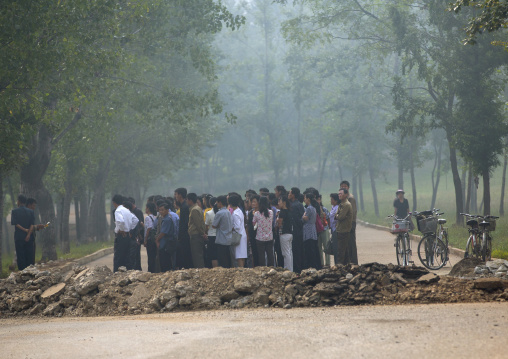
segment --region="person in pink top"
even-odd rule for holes
[[[270,266],[274,266],[274,251],[273,228],[273,211],[269,209],[269,202],[267,197],[261,196],[259,202],[259,210],[254,213],[253,220],[253,224],[257,226],[256,240],[259,262],[261,266],[265,265]],[[266,256],[266,262],[265,259],[265,254]]]

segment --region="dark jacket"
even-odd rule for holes
[[[22,227],[28,229],[35,224],[35,216],[33,211],[25,206],[22,206],[12,210],[11,215],[11,224],[16,226],[18,223]],[[22,240],[24,241],[27,235],[27,233],[17,227],[15,227],[15,231],[14,236],[15,241]]]

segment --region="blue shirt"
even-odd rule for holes
[[[176,239],[178,238],[179,228],[179,218],[178,214],[169,210],[169,214],[171,217],[173,221],[174,227],[174,238]]]
[[[317,214],[316,210],[312,205],[308,205],[306,209],[305,210],[305,214],[308,218],[308,220],[304,221],[303,229],[304,237],[303,236],[304,241],[305,241],[310,239],[317,240],[316,220]]]
[[[222,245],[231,245],[232,237],[232,231],[233,223],[231,213],[224,206],[216,213],[212,225],[214,227],[216,227],[216,238],[215,243]]]
[[[161,232],[165,235],[161,238],[159,248],[161,249],[165,247],[166,241],[175,239],[174,232],[174,225],[173,220],[169,213],[162,219],[161,228]]]

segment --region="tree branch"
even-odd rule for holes
[[[81,111],[79,109],[72,120],[62,132],[57,136],[55,138],[51,140],[51,144],[54,145],[55,145],[60,141],[63,136],[73,128],[74,128],[78,121],[81,119],[82,115]]]

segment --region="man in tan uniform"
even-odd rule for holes
[[[340,204],[335,218],[337,222],[336,229],[337,234],[333,241],[334,260],[336,264],[341,264],[345,265],[349,263],[349,250],[350,234],[352,225],[353,213],[352,205],[348,200],[349,193],[347,189],[341,188],[339,191]]]
[[[351,193],[349,193],[348,200],[351,203],[353,212],[352,226],[350,235],[349,248],[348,254],[349,258],[348,262],[355,264],[358,264],[358,259],[356,241],[356,231],[357,209],[357,205],[356,200]],[[350,192],[350,183],[347,181],[342,181],[340,184],[340,188],[346,189]]]

